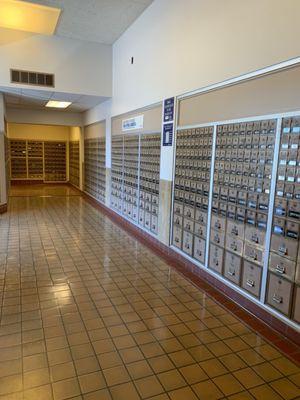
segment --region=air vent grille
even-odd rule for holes
[[[32,85],[41,86],[54,87],[54,74],[43,73],[30,71],[18,70],[12,69],[10,70],[11,78],[11,83],[15,83]]]

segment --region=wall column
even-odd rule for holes
[[[6,211],[7,209],[7,190],[6,167],[5,146],[5,123],[4,119],[5,107],[3,96],[0,92],[0,213]]]
[[[110,183],[111,179],[111,122],[111,116],[107,116],[105,120],[106,122],[106,127],[105,125],[106,131],[106,182],[106,199],[105,203],[107,207],[110,207],[110,201],[111,187]]]

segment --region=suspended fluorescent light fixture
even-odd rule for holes
[[[68,107],[72,104],[71,102],[63,101],[59,101],[49,100],[46,105],[46,107],[53,108],[57,108],[64,109]]]

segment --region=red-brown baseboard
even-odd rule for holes
[[[3,213],[7,212],[7,204],[1,204],[0,207],[0,214],[4,214]]]
[[[221,305],[231,312],[250,327],[274,345],[295,362],[300,365],[300,334],[294,329],[277,318],[242,295],[179,254],[171,248],[163,244],[143,230],[128,221],[104,205],[98,202],[87,194],[83,193],[85,200],[105,214],[114,222],[120,226],[142,243],[147,246],[166,261],[171,266],[191,281],[191,282],[204,291]]]

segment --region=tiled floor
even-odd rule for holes
[[[10,191],[10,196],[16,197],[17,196],[24,197],[22,196],[32,197],[41,196],[39,197],[46,196],[70,196],[79,195],[80,193],[78,190],[70,185],[61,184],[57,185],[53,184],[35,184],[31,185],[25,184],[12,185]]]
[[[134,239],[79,196],[61,196],[61,186],[56,197],[21,197],[21,190],[10,200],[9,213],[0,216],[0,278],[2,307],[0,331],[0,399],[55,400],[69,399],[102,400],[133,400],[140,399],[173,400],[256,399],[261,400],[300,399],[300,369],[271,345],[171,268],[151,251]]]

